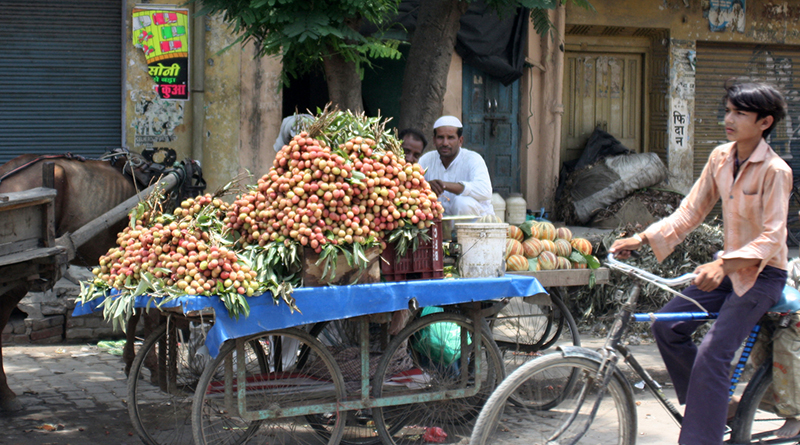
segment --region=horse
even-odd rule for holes
[[[44,156],[26,154],[13,159],[0,167],[0,194],[27,190],[43,186],[42,162],[54,162],[54,187],[57,193],[54,204],[55,214],[55,233],[57,237],[76,230],[136,194],[138,188],[143,188],[134,178],[142,179],[152,162],[152,152],[145,156],[125,151],[118,151],[105,160],[86,160],[74,155]],[[94,237],[91,242],[78,247],[73,264],[88,266],[96,265],[99,258],[115,245],[117,234],[124,229],[128,220],[124,219]],[[5,327],[13,310],[30,289],[25,282],[19,282],[0,296],[0,332]],[[2,361],[2,343],[0,339],[0,411],[15,411],[21,409],[21,405],[16,399],[15,393],[9,388]],[[138,312],[128,323],[124,360],[128,373],[133,359],[133,335],[139,316]],[[202,180],[202,174],[194,161],[189,161],[189,165],[195,165],[195,174],[189,174],[196,184]],[[183,189],[190,193],[205,187],[199,186],[192,186],[191,178]],[[155,324],[153,316],[147,316],[145,330],[153,329]],[[156,311],[152,311],[156,319],[158,315]],[[127,176],[124,172],[132,172]]]

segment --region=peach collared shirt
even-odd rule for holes
[[[670,216],[651,225],[644,232],[659,262],[666,258],[685,237],[689,233],[701,224],[718,200],[722,198],[724,245],[723,259],[761,259],[760,265],[738,270],[730,275],[735,293],[741,296],[753,286],[759,273],[767,265],[786,270],[788,251],[786,243],[787,229],[788,200],[792,187],[792,171],[785,161],[778,156],[763,138],[749,158],[740,166],[738,175],[734,179],[735,142],[720,145],[714,149],[700,176],[677,210]]]

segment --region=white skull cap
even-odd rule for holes
[[[435,121],[433,128],[434,129],[444,126],[448,126],[458,128],[463,128],[461,121],[457,117],[449,115],[441,117]]]

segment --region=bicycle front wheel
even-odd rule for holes
[[[800,437],[794,440],[780,439],[775,435],[777,430],[784,424],[785,419],[775,413],[775,408],[771,392],[772,376],[772,360],[766,360],[764,364],[759,368],[745,389],[738,407],[735,418],[732,424],[731,443],[773,443],[799,443]]]
[[[607,444],[628,445],[634,443],[637,426],[634,399],[629,385],[619,370],[615,371],[600,400],[596,415],[592,418],[591,413],[597,401],[601,384],[596,378],[601,363],[597,360],[581,357],[565,357],[558,353],[553,353],[528,362],[506,378],[487,401],[477,420],[469,443],[473,445],[498,444],[517,444],[522,436],[530,445],[559,444]],[[527,402],[524,406],[506,403],[512,395],[519,397],[524,396]],[[549,409],[537,409],[535,406],[556,405]]]

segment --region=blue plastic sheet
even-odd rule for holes
[[[284,303],[275,304],[270,293],[248,299],[251,310],[249,316],[236,319],[229,317],[221,299],[214,297],[184,296],[165,303],[162,307],[182,307],[184,312],[197,311],[213,307],[215,314],[215,322],[206,339],[206,344],[211,355],[216,357],[220,346],[227,340],[279,329],[319,322],[406,309],[411,299],[416,297],[419,307],[434,306],[489,300],[507,297],[528,296],[547,293],[535,277],[508,275],[497,278],[405,281],[345,286],[315,287],[294,289],[293,296],[301,313],[292,313]],[[72,316],[85,315],[99,309],[102,299],[97,299],[85,305],[77,304]],[[144,296],[136,298],[135,307],[145,307],[161,301]],[[107,298],[113,298],[113,293]]]

